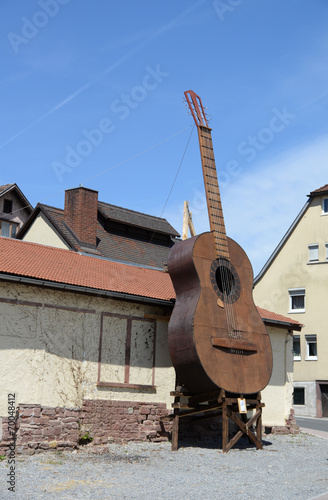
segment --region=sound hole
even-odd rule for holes
[[[231,271],[225,266],[219,266],[216,271],[216,275],[215,276],[217,285],[221,293],[225,294],[229,297],[234,290],[235,286],[235,280],[233,275]]]
[[[224,302],[232,303],[237,301],[240,295],[241,287],[239,277],[236,270],[229,260],[222,258],[218,258],[212,262],[210,273],[210,279],[214,290],[218,297]]]

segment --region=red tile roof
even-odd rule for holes
[[[173,286],[169,275],[161,271],[128,265],[84,255],[71,251],[8,238],[0,237],[0,272],[10,274],[39,279],[66,284],[122,293],[163,300],[169,300],[175,297]]]
[[[328,193],[328,184],[325,185],[311,192],[309,193],[311,194],[307,196],[317,196]]]
[[[302,325],[297,321],[288,317],[278,314],[275,313],[259,307],[257,307],[258,310],[263,320],[265,319],[270,320],[274,322],[279,322],[288,323],[300,326]]]
[[[53,282],[125,294],[142,297],[169,301],[175,298],[175,292],[169,274],[162,271],[123,264],[95,257],[83,255],[70,250],[60,249],[15,239],[0,237],[0,273],[20,276]],[[297,321],[258,307],[262,319],[274,322],[291,324],[300,329],[301,325]]]
[[[141,224],[148,225],[149,234],[154,238],[150,241],[130,235],[128,231],[121,234],[117,234],[110,229],[105,229],[98,219],[97,223],[97,246],[96,251],[92,251],[93,255],[97,254],[108,259],[145,266],[155,267],[162,269],[167,262],[168,254],[173,244],[172,237],[178,234],[166,220],[156,217],[143,214],[139,214],[141,222],[136,218],[136,212],[100,202],[98,204],[100,213],[110,216],[112,220],[119,222],[119,214],[126,228],[142,226]],[[88,253],[88,249],[82,249],[79,241],[65,223],[64,214],[64,210],[39,203],[36,208],[32,216],[29,220],[18,233],[18,238],[23,239],[26,233],[40,211],[48,218],[72,250]],[[158,242],[154,236],[158,233],[167,237]],[[109,208],[111,207],[117,208],[118,215]],[[113,218],[117,216],[116,220]]]

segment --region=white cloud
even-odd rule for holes
[[[307,195],[312,191],[328,183],[328,134],[316,140],[280,154],[270,161],[254,163],[251,170],[243,170],[238,177],[221,191],[222,202],[227,234],[234,239],[243,247],[251,261],[256,275],[270,256],[308,199]],[[189,200],[190,206],[196,207],[193,216],[195,228],[198,234],[208,230],[208,219],[207,210],[201,190],[195,190]],[[183,201],[178,206],[172,207],[163,214],[180,233],[182,225]]]

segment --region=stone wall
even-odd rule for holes
[[[93,445],[100,445],[112,442],[141,441],[151,440],[156,441],[169,440],[171,433],[170,424],[160,422],[160,417],[168,414],[165,403],[146,403],[131,401],[84,400],[82,408],[44,407],[37,404],[20,404],[16,414],[16,436],[15,449],[16,453],[33,453],[37,451],[62,448],[73,449],[77,447],[82,436],[91,436]],[[8,454],[9,448],[13,441],[13,436],[8,433],[8,418],[2,418],[2,437],[0,443],[0,455]]]
[[[107,444],[108,442],[141,441],[149,440],[156,441],[168,440],[170,436],[170,425],[165,422],[165,426],[160,421],[160,417],[167,415],[168,411],[164,403],[147,403],[131,401],[103,400],[84,400],[80,417],[81,433],[89,432],[93,439],[93,444]]]
[[[298,434],[300,431],[300,429],[296,422],[295,416],[294,414],[294,410],[292,409],[290,413],[289,417],[286,421],[285,426],[273,426],[271,427],[265,426],[265,433],[268,434]]]
[[[80,410],[73,408],[58,408],[41,407],[41,405],[25,404],[20,404],[16,416],[16,452],[19,453],[29,451],[32,453],[37,449],[43,450],[61,448],[65,447],[73,449],[77,445],[80,434],[79,418]],[[8,431],[8,418],[2,418],[2,440],[0,443],[0,454],[6,454],[9,443],[13,440]]]

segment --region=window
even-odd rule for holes
[[[317,360],[317,340],[316,335],[307,335],[305,336],[306,342],[306,360]]]
[[[99,352],[98,379],[97,386],[102,387],[106,387],[155,390],[155,355],[156,333],[156,320],[110,313],[102,313]]]
[[[305,403],[305,392],[304,387],[296,387],[294,388],[293,397],[293,404],[296,405],[304,405]]]
[[[8,221],[0,220],[0,234],[1,236],[10,237],[14,238],[16,236],[18,224]]]
[[[324,214],[328,214],[328,198],[323,198],[322,203],[322,213]]]
[[[298,335],[294,335],[293,338],[293,352],[294,360],[301,360],[301,351],[300,336]]]
[[[309,262],[319,261],[319,246],[318,244],[314,244],[312,245],[308,245],[309,253]]]
[[[301,313],[305,312],[305,288],[301,288],[303,289],[291,289],[287,292],[289,292],[289,313]]]
[[[328,243],[325,243],[325,257],[327,261],[328,259]]]
[[[13,203],[12,200],[6,199],[4,199],[3,206],[3,212],[9,214],[12,212],[12,207]]]

